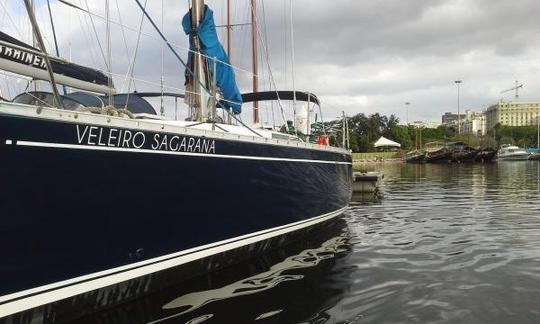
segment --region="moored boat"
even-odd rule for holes
[[[426,143],[424,149],[426,156],[426,163],[450,163],[452,160],[452,151],[450,151],[444,143],[436,141],[434,142]]]
[[[503,144],[500,148],[497,153],[497,160],[502,161],[521,161],[528,160],[529,158],[529,154],[526,150],[514,145],[508,144]]]
[[[405,161],[408,163],[425,163],[426,161],[426,154],[422,152],[419,150],[409,151],[405,156]]]
[[[473,148],[462,142],[454,142],[446,145],[452,152],[452,162],[465,163],[475,162],[478,154],[479,154],[479,150]]]
[[[529,148],[528,147],[527,151],[529,154],[529,160],[540,160],[540,147],[532,148],[533,147]]]
[[[490,148],[480,148],[477,155],[475,159],[475,162],[485,163],[492,162],[496,159],[497,150]]]
[[[0,102],[0,202],[3,224],[0,228],[0,252],[4,258],[0,272],[5,281],[0,287],[0,317],[12,316],[14,322],[25,317],[30,322],[69,319],[70,315],[99,310],[162,288],[195,274],[216,269],[287,243],[326,224],[344,211],[350,201],[352,176],[351,154],[345,149],[304,142],[296,136],[220,120],[215,112],[216,105],[233,120],[248,96],[240,96],[231,79],[213,82],[202,75],[213,75],[201,58],[206,49],[196,45],[208,35],[198,34],[208,27],[199,25],[210,21],[211,11],[199,1],[193,1],[192,9],[186,16],[198,27],[190,37],[195,49],[187,66],[190,89],[199,88],[199,94],[188,99],[192,113],[188,121],[167,119],[157,114],[142,93],[108,94],[104,96],[84,92],[61,96],[57,93],[37,92],[24,93],[13,100]],[[55,90],[55,74],[60,73],[53,64],[40,64],[35,68],[49,72],[38,77],[52,81]],[[18,44],[11,44],[20,51],[27,51],[45,61],[49,54]],[[294,100],[306,99],[307,103],[318,104],[318,98],[310,93],[294,92]],[[228,102],[216,100],[215,88],[220,88]],[[99,89],[112,87],[104,73],[98,75],[104,78]],[[70,83],[84,89],[88,79]],[[264,96],[253,93],[251,101],[264,100]],[[288,101],[285,94],[276,93],[275,97]],[[11,45],[2,40],[3,49]],[[189,66],[198,67],[193,74]]]

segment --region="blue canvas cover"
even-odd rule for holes
[[[192,29],[191,9],[183,18],[182,25],[185,33],[190,36],[190,49],[195,51],[193,38],[196,34],[201,42],[201,52],[211,58],[217,57],[217,65],[216,82],[226,100],[221,102],[224,107],[231,108],[235,114],[239,114],[241,111],[242,97],[235,80],[234,70],[230,65],[229,59],[223,47],[219,42],[213,17],[213,12],[206,4],[204,17],[201,22],[198,29]],[[193,69],[193,54],[191,51],[188,56],[188,66]],[[186,69],[186,82],[193,77]],[[213,63],[211,59],[208,61],[210,72],[213,68]]]

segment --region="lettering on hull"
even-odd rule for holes
[[[215,140],[211,139],[186,136],[157,133],[150,134],[144,132],[126,129],[108,128],[96,126],[82,125],[75,125],[76,129],[76,133],[77,143],[82,145],[101,146],[136,149],[149,149],[159,151],[188,152],[196,153],[215,154],[216,150]]]

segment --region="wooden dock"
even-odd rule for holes
[[[381,181],[384,177],[384,174],[380,172],[353,172],[353,193],[373,193],[377,191]]]

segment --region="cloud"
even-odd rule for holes
[[[512,93],[500,94],[501,90],[511,87],[516,79],[525,84],[521,97],[527,100],[537,100],[535,89],[539,87],[540,55],[539,30],[535,13],[540,12],[540,2],[533,0],[417,0],[413,1],[391,0],[293,0],[294,25],[295,85],[298,90],[312,91],[318,95],[327,111],[324,115],[333,117],[343,110],[349,114],[372,113],[395,114],[405,121],[404,101],[410,102],[409,119],[438,121],[443,112],[457,110],[457,90],[453,80],[462,79],[460,104],[463,109],[481,110],[503,97],[510,100]],[[261,90],[272,90],[266,58],[268,54],[275,83],[280,90],[292,88],[289,0],[258,2],[260,35],[268,44],[259,48]],[[55,19],[62,55],[71,52],[73,61],[103,69],[105,65],[88,16],[52,0],[54,14],[62,19]],[[149,23],[145,22],[143,30],[146,35],[142,36],[135,68],[137,78],[151,80],[154,84],[137,83],[137,89],[155,90],[161,75],[161,44]],[[137,39],[137,32],[112,26],[113,66],[117,86],[121,88]],[[243,91],[251,91],[250,26],[234,27],[233,40],[233,63],[240,68],[236,76]],[[164,0],[164,32],[185,59],[188,40],[181,29],[180,23],[188,2]],[[174,89],[183,87],[183,68],[170,52],[164,49],[164,81]],[[142,14],[133,0],[117,0],[123,24],[137,29]],[[7,0],[19,33],[29,35],[29,25],[24,22],[24,12],[17,7],[18,0]],[[233,1],[233,23],[249,23],[249,1]],[[38,18],[44,29],[48,43],[52,44],[45,2],[39,2]],[[217,25],[225,23],[225,1],[206,1],[214,10]],[[148,11],[161,26],[161,1],[148,1]],[[93,19],[103,47],[105,43],[105,23],[97,17]],[[92,11],[104,16],[103,2],[87,1]],[[0,20],[1,29],[15,33],[14,24],[6,18]],[[115,0],[111,2],[111,19],[119,21]],[[85,8],[85,0],[70,0]],[[224,37],[224,30],[220,29],[218,34]],[[0,7],[0,18],[5,15]],[[247,112],[243,120],[250,119]],[[0,88],[6,85],[0,81]]]

